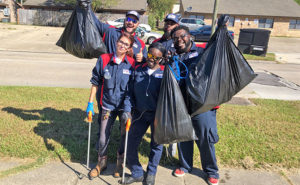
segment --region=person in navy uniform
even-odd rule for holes
[[[154,42],[158,42],[162,43],[165,47],[167,51],[172,47],[174,46],[173,43],[173,41],[171,35],[172,30],[178,26],[179,26],[179,23],[180,15],[172,13],[171,13],[167,15],[164,20],[164,29],[163,27],[164,33],[162,37],[155,40]]]
[[[209,111],[196,115],[192,117],[192,121],[198,140],[195,141],[200,152],[201,162],[203,171],[207,174],[207,180],[208,184],[213,185],[218,185],[219,176],[214,144],[218,142],[219,138],[217,132],[216,111],[218,107],[216,107]],[[185,26],[177,26],[172,32],[172,37],[174,44],[174,48],[171,48],[172,53],[174,53],[179,56],[179,59],[183,62],[189,67],[190,65],[198,62],[203,53],[203,48],[196,47],[195,43],[191,40],[189,29]],[[186,172],[191,172],[193,168],[193,159],[194,141],[183,142],[177,143],[179,156],[181,167],[175,170],[173,174],[178,177],[184,176]],[[179,81],[179,85],[183,96],[186,100],[187,95],[186,92],[186,84],[184,79]],[[179,63],[180,70],[182,74],[180,75],[185,76],[186,71],[183,65]]]
[[[128,85],[131,79],[134,70],[135,62],[133,58],[127,55],[133,46],[134,40],[133,36],[127,33],[122,33],[116,43],[116,53],[104,54],[100,56],[92,72],[91,84],[92,84],[88,105],[86,111],[88,114],[91,110],[94,116],[93,103],[94,99],[99,88],[100,95],[98,107],[99,111],[98,119],[100,120],[99,129],[98,158],[98,162],[95,168],[92,169],[89,173],[89,178],[92,179],[98,176],[107,166],[107,149],[110,139],[111,129],[118,115],[120,119],[121,129],[121,137],[120,146],[118,152],[118,156],[122,156],[124,152],[124,141],[125,129],[124,122],[127,120],[121,120],[130,117],[131,107],[131,103],[128,94]],[[122,169],[117,169],[120,168],[121,164],[119,164],[116,169],[119,174]]]
[[[148,52],[147,63],[143,64],[137,66],[134,73],[132,84],[132,88],[131,99],[133,106],[133,122],[129,132],[128,143],[128,147],[127,160],[129,167],[131,171],[131,176],[125,178],[125,184],[130,184],[134,182],[142,182],[144,179],[144,172],[138,158],[138,148],[144,135],[149,127],[151,128],[151,141],[150,145],[151,149],[149,156],[149,160],[147,168],[147,172],[145,182],[145,184],[150,185],[154,185],[157,169],[162,153],[163,149],[163,145],[155,143],[153,136],[154,126],[155,113],[162,79],[163,75],[164,66],[160,65],[160,62],[162,62],[166,56],[166,49],[161,43],[157,42],[149,46]]]

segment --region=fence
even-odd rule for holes
[[[19,24],[36,25],[51,26],[65,26],[67,23],[72,13],[72,10],[68,11],[58,11],[38,10],[34,10],[18,9],[18,10],[19,19],[18,20]]]
[[[20,24],[32,25],[53,26],[65,26],[67,23],[71,15],[73,10],[65,10],[61,11],[55,10],[52,11],[48,10],[42,10],[22,9],[18,9],[18,17],[19,15],[18,22]],[[107,21],[108,20],[113,20],[117,18],[124,17],[126,13],[122,14],[118,13],[114,13],[108,12],[110,13],[96,13],[96,16],[103,22]],[[144,15],[140,17],[140,23],[148,23],[148,15]]]

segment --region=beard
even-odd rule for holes
[[[125,26],[124,24],[123,29],[124,31],[130,34],[132,34],[136,31],[134,30],[136,29],[128,28],[133,30],[130,32],[129,32]]]
[[[183,48],[181,48],[178,44],[177,42],[174,46],[174,48],[175,48],[177,53],[180,54],[188,52],[190,48],[191,44],[191,40],[189,40],[185,43],[185,47]]]

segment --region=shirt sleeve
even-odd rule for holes
[[[103,34],[109,29],[110,25],[102,22],[97,18],[94,12],[92,12],[92,16],[98,30],[101,36],[103,37]]]
[[[92,72],[92,76],[90,80],[91,84],[94,85],[99,86],[103,77],[103,62],[101,56],[100,56],[97,61],[96,65],[93,69]]]
[[[132,68],[132,72],[133,71],[128,84],[126,93],[124,103],[124,111],[127,112],[131,112],[131,109],[134,105],[134,100],[133,102],[134,98],[133,88],[134,80],[134,68]]]

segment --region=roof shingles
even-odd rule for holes
[[[218,7],[218,13],[221,14],[244,15],[252,15],[267,16],[290,17],[300,17],[300,6],[293,0],[220,0]],[[213,14],[214,0],[182,0],[183,8],[186,11],[188,7],[192,7],[191,13],[193,12],[198,13]]]

